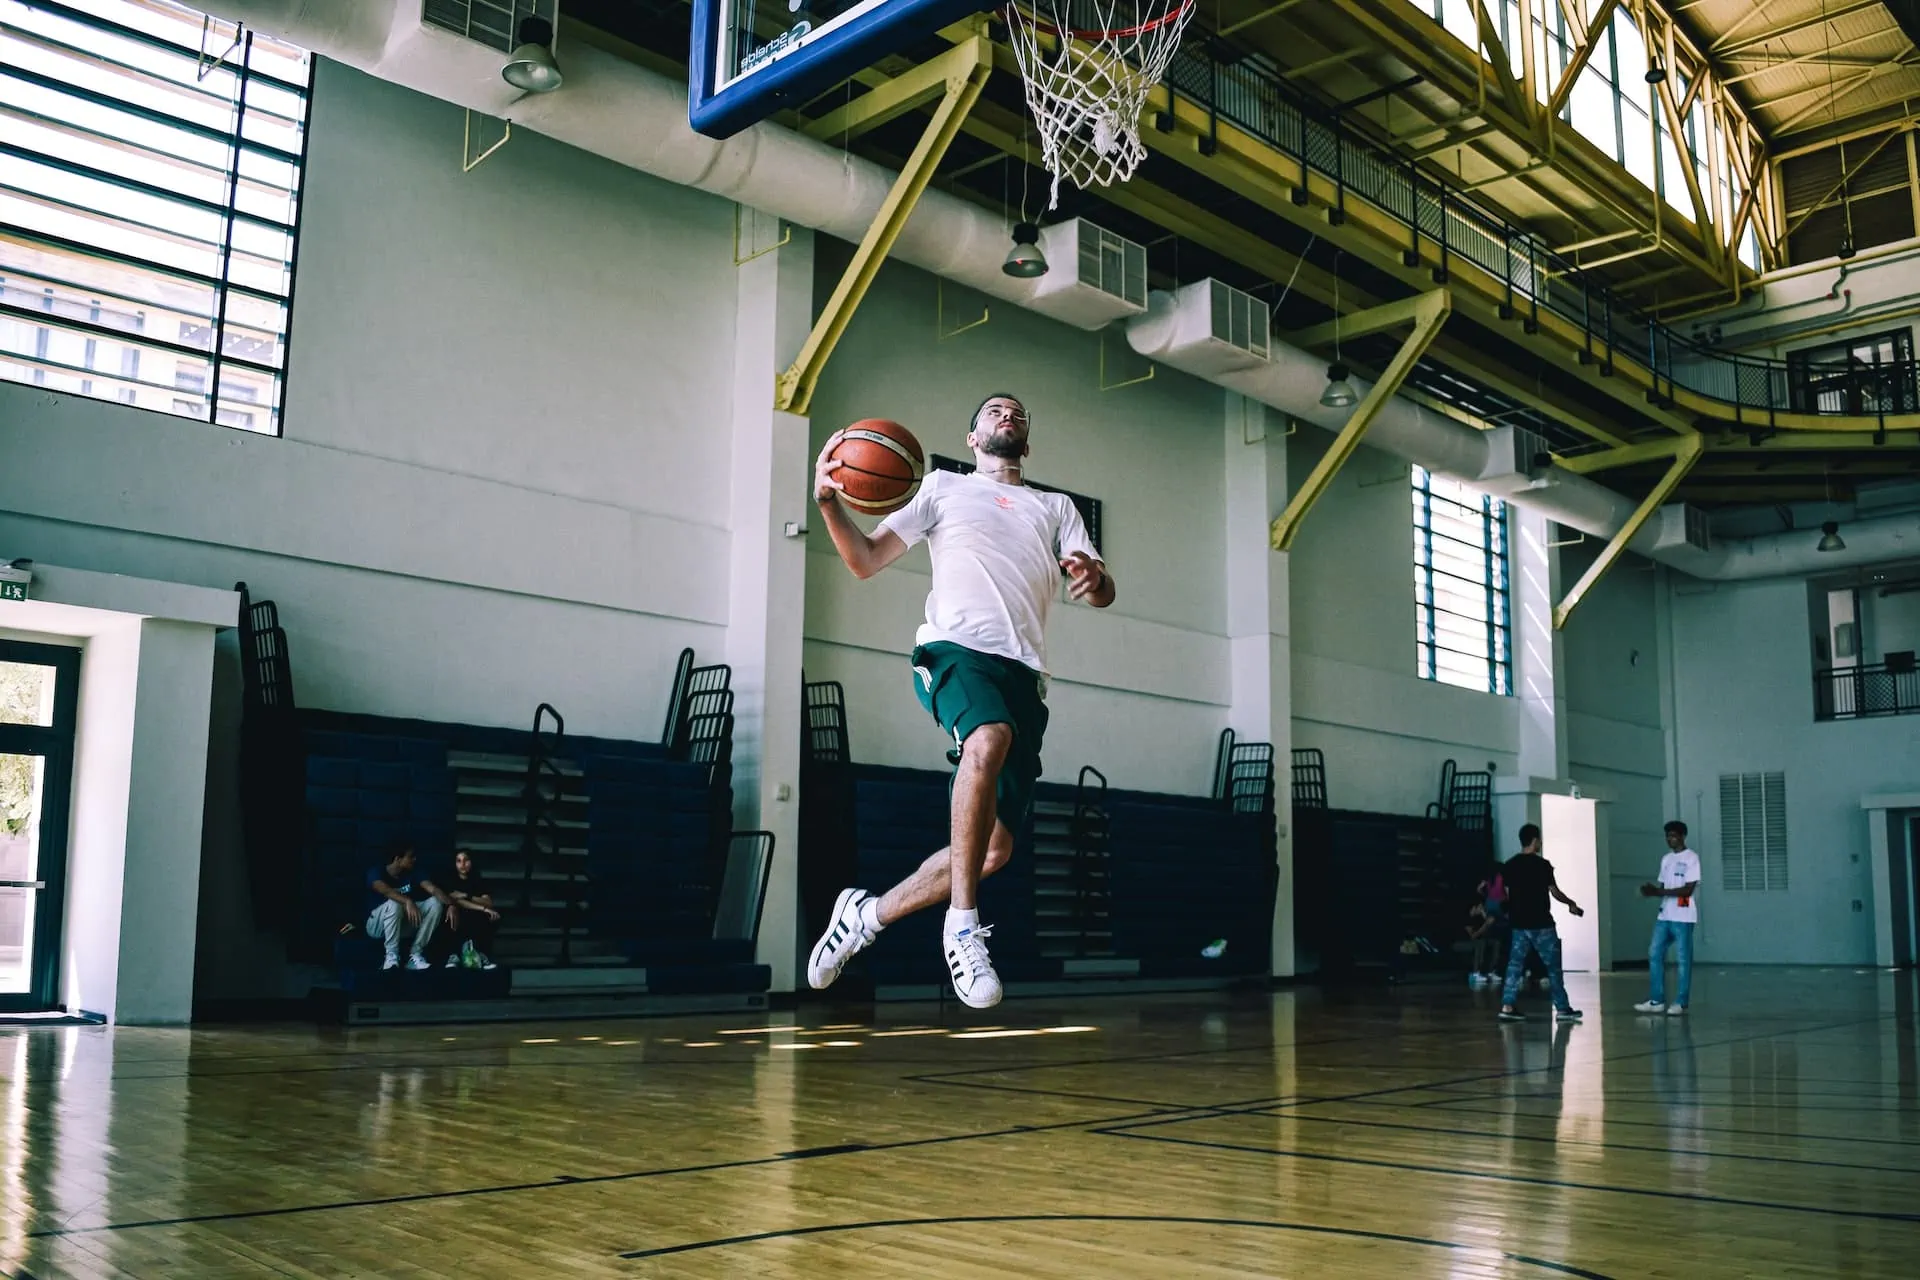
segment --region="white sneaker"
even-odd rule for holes
[[[1677,1004],[1667,1006],[1666,1013],[1670,1016],[1683,1016],[1687,1011],[1686,1006]]]
[[[993,967],[983,939],[991,934],[991,926],[978,926],[944,935],[943,940],[946,959],[958,999],[971,1008],[982,1009],[996,1005],[1002,998],[1002,985]]]
[[[448,956],[445,962],[444,967],[448,969],[457,969],[460,965],[460,958],[457,952]]]
[[[826,989],[839,977],[850,959],[874,940],[875,935],[866,928],[861,913],[862,904],[872,896],[859,888],[848,888],[839,893],[829,925],[811,952],[808,967],[808,982],[815,989]]]
[[[475,952],[480,964],[481,971],[490,971],[497,970],[498,966],[491,958],[484,953]]]
[[[389,953],[385,957],[382,967],[383,971],[393,970],[399,967],[399,960],[397,954]]]
[[[432,968],[431,963],[418,953],[413,953],[407,962],[407,969],[414,971],[424,971]]]
[[[1635,1012],[1650,1014],[1658,1014],[1666,1011],[1667,1007],[1664,1002],[1650,1001],[1639,1002],[1634,1006]]]

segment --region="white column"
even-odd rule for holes
[[[141,623],[127,811],[115,1021],[142,1024],[185,1024],[191,1020],[215,631],[206,625],[147,617]]]
[[[1559,791],[1553,784],[1567,778],[1567,739],[1561,677],[1564,661],[1563,641],[1552,625],[1553,608],[1560,594],[1559,553],[1548,545],[1550,522],[1540,514],[1509,505],[1512,632],[1515,693],[1519,713],[1516,774],[1497,782],[1494,801],[1495,856],[1506,857],[1518,850],[1518,827],[1541,822],[1540,793]]]
[[[1567,776],[1567,737],[1563,688],[1564,648],[1562,634],[1552,627],[1553,610],[1561,591],[1558,550],[1549,547],[1550,520],[1536,512],[1510,505],[1511,555],[1515,694],[1521,702],[1517,771],[1519,775],[1559,779]]]
[[[792,362],[812,324],[813,241],[811,232],[795,227],[788,243],[738,266],[732,413],[731,546],[726,660],[733,667],[735,829],[772,831],[776,848],[760,929],[758,960],[772,968],[772,990],[794,990],[799,946],[798,823],[802,633],[806,561],[803,537],[789,535],[786,528],[804,529],[810,509],[807,485],[810,468],[808,419],[773,409],[775,375]]]
[[[1270,525],[1285,507],[1287,496],[1285,417],[1233,392],[1224,393],[1226,521],[1227,617],[1232,681],[1229,724],[1241,742],[1270,742],[1274,750],[1279,877],[1272,927],[1272,974],[1287,977],[1295,972],[1290,792],[1291,690],[1289,554],[1270,550]]]

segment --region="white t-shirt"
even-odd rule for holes
[[[1099,561],[1078,510],[1066,495],[1000,482],[981,475],[936,471],[927,474],[913,500],[881,523],[910,547],[924,539],[930,543],[933,582],[926,603],[926,622],[916,632],[916,645],[950,641],[981,652],[1010,658],[1045,674],[1044,629],[1048,611],[1061,586],[1060,560],[1077,551]]]
[[[1678,888],[1691,883],[1697,884],[1701,878],[1701,866],[1699,856],[1688,848],[1664,854],[1660,865],[1659,884],[1664,888]],[[1694,894],[1686,899],[1670,896],[1662,897],[1657,918],[1672,921],[1694,923],[1698,920],[1697,886]]]

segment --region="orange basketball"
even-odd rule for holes
[[[830,456],[843,464],[831,474],[845,487],[841,496],[851,508],[866,514],[882,515],[901,509],[916,494],[925,472],[925,456],[921,446],[909,430],[897,422],[877,418],[858,421],[846,428]]]

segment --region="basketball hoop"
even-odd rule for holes
[[[1163,78],[1194,8],[1194,0],[1027,0],[1004,9],[1024,82],[1026,99],[1041,136],[1043,162],[1053,176],[1050,208],[1056,207],[1062,178],[1083,189],[1128,180],[1146,154],[1138,128],[1147,95]]]

